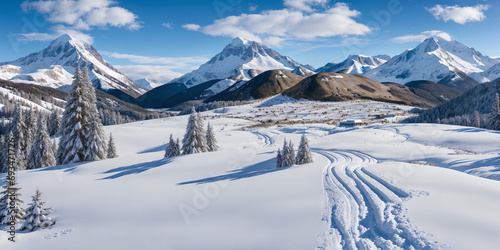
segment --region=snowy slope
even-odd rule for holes
[[[324,66],[315,71],[319,73],[324,72],[330,72],[337,73],[337,72],[353,74],[363,74],[370,70],[376,68],[391,59],[391,57],[387,55],[372,56],[356,55],[350,55],[347,59],[340,63],[328,63]]]
[[[160,82],[155,80],[146,78],[141,78],[143,79],[134,80],[134,84],[135,83],[141,87],[147,90],[151,90],[152,89],[160,86],[164,84]]]
[[[78,63],[82,64],[86,60],[89,64],[89,76],[95,87],[105,90],[112,89],[117,89],[135,97],[145,92],[144,88],[139,86],[118,71],[111,65],[102,59],[101,55],[90,45],[84,41],[73,38],[69,35],[62,35],[51,43],[47,48],[37,52],[10,62],[0,63],[0,78],[17,82],[32,83],[55,88],[71,84],[74,72],[74,68]]]
[[[473,73],[471,76],[475,79],[481,82],[484,82],[493,81],[499,78],[500,78],[500,63],[497,63],[487,70],[483,72],[477,73]]]
[[[473,73],[480,73],[488,69],[498,62],[498,61],[482,54],[470,47],[455,40],[449,41],[439,37],[432,37],[427,39],[414,49],[408,50],[396,56],[381,66],[364,74],[364,76],[371,78],[380,82],[394,82],[404,84],[411,81],[420,80],[428,80],[436,82],[449,78],[452,81],[457,81],[461,78],[460,73],[472,76]],[[476,80],[479,80],[476,76]]]
[[[184,83],[188,88],[214,79],[248,80],[267,70],[278,69],[282,69],[290,71],[301,65],[290,58],[282,55],[262,44],[240,38],[235,38],[231,43],[224,48],[222,52],[213,57],[210,61],[202,65],[197,69],[171,81],[170,83]]]
[[[19,172],[17,178],[22,187],[22,197],[26,202],[38,186],[43,193],[42,199],[55,208],[56,225],[48,229],[27,233],[17,233],[17,243],[8,243],[6,233],[0,234],[0,249],[325,249],[344,249],[348,246],[404,249],[429,247],[435,249],[445,246],[455,249],[497,249],[500,242],[500,220],[497,209],[500,205],[500,178],[498,164],[500,134],[491,131],[444,125],[400,124],[376,124],[365,127],[339,127],[322,123],[325,110],[347,106],[369,118],[379,113],[384,104],[371,102],[327,103],[290,100],[280,96],[242,106],[225,108],[204,113],[215,128],[221,151],[163,159],[163,152],[171,132],[176,137],[182,137],[188,117],[182,116],[106,127],[106,132],[114,135],[120,157],[101,161],[67,165],[44,169]],[[280,169],[275,168],[275,155],[284,138],[290,139],[297,145],[303,133],[309,137],[315,163]],[[306,113],[315,119],[316,123],[272,125],[268,127],[249,127],[260,123],[252,118],[264,115],[293,119],[299,106],[298,114]],[[345,119],[355,118],[353,113]],[[476,154],[464,153],[466,149]]]

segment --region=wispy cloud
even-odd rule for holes
[[[476,22],[484,20],[486,17],[484,12],[489,9],[490,5],[484,5],[480,4],[475,6],[469,6],[461,7],[457,5],[453,6],[439,5],[435,5],[434,7],[426,9],[438,20],[442,20],[446,22],[451,20],[452,21],[459,24],[464,24],[468,22]]]
[[[162,23],[162,26],[168,28],[169,29],[173,29],[173,23],[169,23],[171,22],[167,23]]]
[[[154,57],[119,53],[115,52],[99,51],[103,55],[118,59],[126,60],[132,63],[135,63],[139,65],[120,65],[115,67],[129,77],[134,80],[145,78],[153,79],[162,82],[167,82],[199,67],[203,63],[207,62],[209,58],[201,56],[189,57]]]
[[[115,65],[114,67],[118,69],[119,71],[123,73],[131,79],[134,80],[145,78],[156,80],[162,83],[166,83],[170,81],[183,75],[183,74],[172,70],[171,66],[155,65]]]
[[[101,53],[107,56],[119,59],[125,59],[129,61],[134,63],[145,64],[154,64],[171,65],[172,67],[181,68],[192,67],[193,64],[198,65],[207,62],[209,58],[198,56],[200,57],[154,57],[137,55],[117,53],[118,52],[112,52],[102,51]]]
[[[67,27],[63,25],[57,25],[52,27],[51,26],[52,33],[36,33],[17,34],[17,39],[20,41],[51,41],[64,34],[68,34],[75,38],[82,40],[90,44],[93,42],[93,38],[89,35],[73,29]]]
[[[315,6],[322,6],[328,2],[327,0],[289,0],[284,3],[286,8],[279,10],[266,10],[256,14],[242,14],[238,16],[231,16],[224,18],[215,20],[212,24],[205,26],[194,24],[183,25],[185,29],[201,32],[208,35],[215,36],[240,37],[259,42],[268,42],[278,47],[280,43],[292,40],[305,41],[310,41],[319,38],[340,36],[365,35],[372,31],[369,27],[353,20],[362,14],[359,11],[350,9],[348,5],[344,3],[337,3],[331,7],[325,7],[321,10],[314,9]]]
[[[201,26],[197,24],[184,24],[183,26],[182,24],[182,28],[187,29],[185,30],[198,31],[201,27]]]
[[[396,37],[390,40],[393,42],[398,43],[423,42],[426,38],[436,36],[440,37],[446,40],[451,40],[451,35],[443,31],[435,30],[431,30],[433,31],[425,31],[419,34],[415,35],[408,35]]]

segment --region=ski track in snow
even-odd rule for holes
[[[275,140],[270,136],[264,133],[257,131],[253,131],[252,133],[258,136],[264,143],[265,144],[264,147],[269,147],[275,143]]]
[[[403,204],[403,200],[411,198],[411,192],[398,188],[382,178],[364,168],[365,166],[379,163],[376,159],[366,154],[356,151],[330,151],[320,150],[316,152],[327,158],[329,163],[323,172],[323,183],[325,194],[323,219],[326,225],[326,229],[319,249],[431,249],[438,249],[444,247],[430,240],[432,236],[420,231],[410,223],[406,215],[406,209]]]

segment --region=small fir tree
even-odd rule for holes
[[[110,158],[114,158],[118,157],[118,154],[117,154],[115,145],[113,135],[112,137],[112,133],[110,133],[109,143],[108,144],[108,148],[107,157]]]
[[[295,164],[296,153],[295,155],[294,145],[290,139],[288,146],[289,149],[288,150],[287,163],[289,163],[288,167]]]
[[[213,129],[213,128],[209,122],[207,129],[206,135],[207,145],[207,151],[212,152],[217,151],[219,150]]]
[[[276,160],[276,167],[278,168],[282,168],[283,166],[283,157],[280,149],[278,149]]]
[[[37,137],[35,139],[32,146],[28,159],[27,169],[34,169],[47,167],[56,165],[54,153],[46,125],[45,121],[41,120],[38,125]]]
[[[186,133],[183,139],[182,152],[184,155],[188,154],[206,152],[207,150],[207,144],[205,134],[206,134],[203,128],[203,117],[196,112],[194,107],[190,116],[188,122]]]
[[[175,157],[176,156],[180,155],[180,151],[179,140],[178,138],[176,142],[173,138],[173,136],[171,133],[170,137],[169,142],[165,150],[165,158]]]
[[[36,193],[32,198],[32,202],[28,204],[30,206],[26,209],[26,213],[24,219],[25,220],[20,230],[22,231],[26,230],[33,231],[38,228],[44,229],[55,224],[55,220],[49,217],[49,214],[53,212],[53,208],[45,208],[43,207],[45,203],[40,200],[41,193],[37,187]]]
[[[12,221],[16,224],[20,223],[24,219],[25,211],[22,207],[24,201],[20,198],[21,194],[19,191],[21,188],[17,187],[18,183],[14,180],[5,180],[5,183],[3,187],[5,190],[1,194],[3,195],[0,199],[0,208],[4,209],[0,211],[0,217],[1,219],[0,224],[5,225],[9,225]],[[4,208],[1,204],[5,203],[8,199],[8,207]]]
[[[302,135],[298,150],[297,156],[295,162],[295,163],[299,165],[304,164],[311,163],[313,162],[311,149],[310,148],[308,140],[305,135]]]

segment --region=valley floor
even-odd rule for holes
[[[106,127],[106,132],[112,132],[117,143],[118,158],[21,172],[16,175],[26,204],[38,186],[47,205],[55,208],[56,225],[48,229],[27,233],[18,231],[15,243],[7,242],[7,232],[0,233],[0,249],[300,249],[375,248],[390,249],[407,248],[497,249],[500,244],[500,217],[497,212],[500,207],[500,132],[465,127],[430,124],[379,124],[374,117],[385,107],[384,113],[401,113],[412,108],[371,102],[329,104],[320,111],[303,103],[273,103],[271,99],[266,102],[205,112],[207,119],[214,127],[221,151],[163,159],[163,153],[170,134],[182,139],[188,116],[182,116]],[[284,139],[291,139],[297,146],[303,133],[309,138],[315,163],[280,169],[275,169],[275,156]],[[361,127],[341,127],[328,124],[333,119],[364,119],[374,124]],[[302,112],[315,122],[300,124],[291,122]],[[335,105],[352,106],[352,113],[344,116],[338,113],[344,106],[333,112]],[[323,112],[336,116],[329,118]]]

